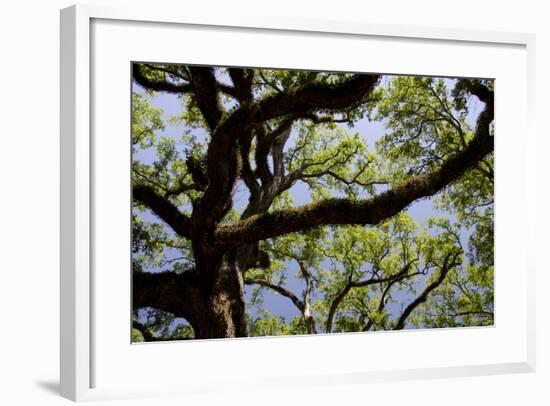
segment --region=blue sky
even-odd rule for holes
[[[204,140],[206,135],[203,129],[189,129],[181,125],[173,124],[169,122],[170,117],[181,114],[183,107],[175,94],[157,93],[150,100],[152,106],[159,108],[163,111],[163,120],[165,124],[165,129],[159,132],[159,135],[174,137],[177,145],[183,149],[186,146],[181,143],[181,137],[184,131],[192,131],[196,137]],[[273,314],[284,317],[287,322],[299,314],[296,308],[289,299],[268,289],[264,291],[262,308],[269,310]],[[350,133],[358,132],[362,139],[366,141],[369,149],[375,151],[375,141],[385,134],[386,130],[382,122],[370,122],[366,117],[356,123],[353,128],[347,128]],[[432,198],[414,202],[406,210],[415,220],[419,225],[423,224],[427,217],[440,216],[450,217],[450,213],[442,212],[434,208]],[[295,263],[289,262],[286,287],[296,293],[300,298],[304,284],[301,279],[294,277],[298,270]],[[309,194],[307,188],[303,183],[298,183],[290,190],[296,206],[309,202]],[[234,197],[234,208],[241,209],[245,206],[248,200],[248,193],[245,186],[241,183],[237,188]],[[144,163],[149,163],[156,159],[155,149],[139,150],[133,158]],[[472,99],[469,104],[469,121],[474,127],[474,121],[480,110],[480,106],[477,101]],[[152,214],[140,214],[143,219],[149,221],[157,221]],[[138,85],[134,83],[133,91],[143,94],[143,89]],[[254,317],[258,314],[258,308],[250,306],[247,310],[252,312]],[[252,286],[246,286],[246,295],[248,299],[253,288]],[[467,240],[467,232],[465,229],[460,239]],[[399,312],[401,307],[390,307],[390,311]],[[446,79],[449,89],[453,84],[454,80]],[[405,306],[409,299],[404,292],[403,299]],[[174,251],[171,255],[177,255]]]

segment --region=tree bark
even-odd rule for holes
[[[247,336],[245,312],[244,287],[243,273],[246,268],[255,265],[259,265],[263,257],[253,245],[240,247],[226,252],[219,253],[212,250],[202,250],[209,253],[202,257],[200,263],[204,265],[201,270],[193,269],[179,274],[174,272],[149,273],[133,271],[133,309],[151,307],[171,313],[175,316],[185,318],[191,325],[197,339],[240,337]]]
[[[227,258],[222,261],[221,268],[217,271],[218,277],[216,278],[212,287],[207,289],[207,292],[204,298],[204,311],[200,314],[196,316],[195,337],[201,339],[216,338],[245,337],[247,334],[245,314],[245,304],[242,274],[234,262],[231,258]]]

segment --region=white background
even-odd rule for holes
[[[58,374],[58,319],[59,181],[58,91],[59,29],[58,9],[71,2],[28,0],[10,4],[2,9],[0,75],[2,94],[0,98],[1,125],[0,168],[2,183],[0,204],[1,226],[2,278],[0,284],[0,307],[2,311],[0,341],[0,402],[7,404],[44,405],[69,403],[57,396]],[[547,251],[548,239],[544,230],[550,227],[549,217],[544,204],[549,194],[543,188],[550,163],[545,154],[550,143],[542,132],[543,122],[540,118],[538,146],[539,184],[539,225],[537,290],[538,318],[538,371],[533,374],[403,382],[333,387],[263,391],[177,398],[165,398],[164,402],[148,399],[117,402],[124,405],[179,404],[184,402],[203,404],[261,404],[301,403],[321,405],[338,403],[431,404],[462,405],[466,402],[504,404],[547,404],[550,398],[548,385],[550,381],[549,326],[549,295],[545,292],[550,280],[542,253]],[[288,1],[266,2],[265,6],[233,0],[229,2],[186,2],[191,11],[208,13],[288,16],[348,20],[361,19],[379,23],[411,24],[514,31],[529,31],[537,33],[537,115],[544,118],[550,109],[548,79],[543,73],[550,72],[550,30],[546,28],[548,12],[542,9],[543,2],[467,1],[453,2],[446,8],[439,1],[338,1]],[[522,136],[517,134],[519,144]]]

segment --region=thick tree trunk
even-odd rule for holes
[[[235,249],[230,253],[223,255],[221,262],[216,254],[212,259],[207,258],[202,262],[209,265],[208,273],[213,276],[207,284],[202,285],[204,303],[200,312],[194,316],[194,322],[195,337],[201,339],[243,337],[247,336],[245,312],[244,285],[242,272],[235,254]],[[212,269],[213,264],[219,264],[216,269]]]
[[[244,295],[241,289],[234,283],[236,279],[230,278],[220,278],[215,288],[212,292],[206,299],[206,308],[204,313],[197,317],[197,324],[195,330],[196,338],[221,338],[244,337],[247,335],[246,328]]]

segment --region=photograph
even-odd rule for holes
[[[205,339],[382,332],[409,329],[493,327],[495,318],[494,299],[494,79],[375,73],[307,70],[260,67],[214,66],[135,61],[131,62],[131,244],[131,343]]]

